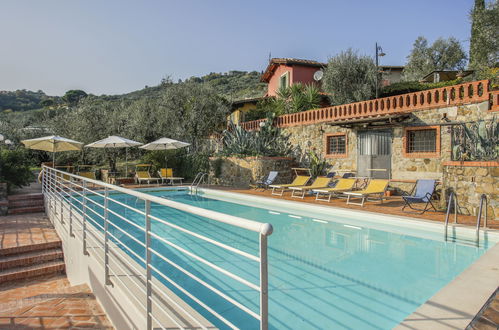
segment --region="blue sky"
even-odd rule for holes
[[[158,84],[162,78],[169,75],[175,80],[217,72],[233,70],[265,70],[270,51],[273,57],[293,57],[324,61],[342,50],[352,47],[364,54],[373,54],[376,40],[387,54],[380,63],[387,65],[403,65],[415,39],[422,34],[431,41],[439,37],[453,36],[462,41],[468,52],[470,26],[468,15],[474,0],[374,0],[286,1],[186,0],[182,1],[154,0],[141,1],[115,0],[0,0],[0,29],[2,33],[0,52],[0,90],[30,89],[35,90],[41,89],[50,95],[60,95],[69,89],[81,89],[98,95],[123,93]]]

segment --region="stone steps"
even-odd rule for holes
[[[31,213],[44,212],[45,209],[44,206],[43,194],[37,193],[30,194],[26,194],[14,195],[8,196],[8,214],[18,214]]]
[[[62,242],[59,240],[56,241],[48,242],[33,244],[17,246],[8,248],[4,248],[0,249],[0,254],[1,255],[3,260],[3,256],[7,256],[11,255],[18,254],[35,251],[49,250],[51,249],[58,248],[62,247]]]
[[[11,281],[24,279],[38,276],[51,274],[64,273],[65,269],[65,265],[63,260],[55,260],[33,265],[11,268],[0,271],[0,283]]]
[[[32,251],[16,254],[5,256],[0,260],[0,271],[13,268],[19,267],[30,266],[50,261],[57,260],[62,260],[63,256],[63,252],[61,248],[56,248],[54,249],[40,250],[36,251]]]

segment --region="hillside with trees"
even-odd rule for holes
[[[48,101],[57,102],[59,98],[46,95],[43,91],[39,90],[35,92],[27,90],[18,90],[14,91],[0,91],[0,112],[26,111],[36,109],[43,108],[43,103]]]

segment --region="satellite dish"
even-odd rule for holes
[[[315,81],[319,81],[323,78],[324,72],[321,70],[319,70],[314,73],[313,77]]]

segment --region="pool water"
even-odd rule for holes
[[[412,236],[410,230],[403,234],[369,228],[355,218],[337,217],[333,213],[329,219],[320,219],[244,205],[191,194],[185,191],[164,191],[150,191],[149,193],[179,202],[273,225],[275,231],[268,239],[269,281],[269,327],[273,329],[291,328],[296,329],[332,328],[337,329],[389,329],[394,327],[481,256],[492,243],[480,247],[437,239],[429,239]],[[151,207],[151,214],[195,232],[258,256],[258,234],[153,203]],[[152,220],[152,232],[254,283],[259,284],[259,267],[257,263]],[[152,239],[152,247],[205,281],[258,313],[259,305],[259,293],[181,253],[157,239]],[[237,326],[244,329],[257,329],[259,324],[256,320],[189,278],[153,254],[152,264]],[[144,216],[110,201],[111,209],[144,227]],[[226,326],[165,281],[166,285],[217,326],[221,328]],[[110,226],[112,233],[141,256],[145,255],[143,247]],[[109,220],[143,241],[144,233],[111,214]],[[144,203],[131,196],[116,194],[111,197],[135,208],[144,209]],[[100,208],[88,203],[97,213]]]

